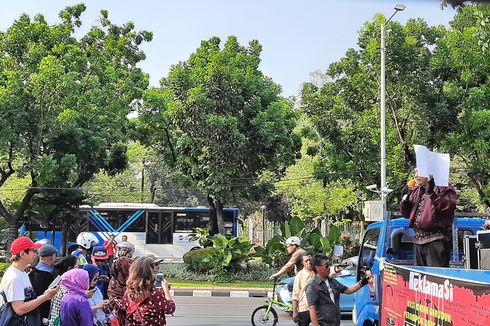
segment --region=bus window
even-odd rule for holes
[[[171,244],[173,240],[172,237],[172,212],[148,212],[147,230],[146,237],[146,244]]]
[[[100,212],[99,210],[99,214],[106,219],[106,220],[112,227],[116,229],[118,228],[120,224],[117,211],[112,211],[108,210],[110,211]]]
[[[210,219],[206,212],[190,211],[185,212],[177,212],[175,219],[175,232],[194,232],[196,227],[203,228],[208,228]]]
[[[134,210],[130,211],[119,211],[119,222],[121,226],[124,223],[129,219],[136,214],[141,214],[138,218],[131,223],[125,231],[126,232],[145,232],[146,224],[146,215],[144,211],[139,210],[135,211]]]

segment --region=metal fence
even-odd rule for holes
[[[244,220],[243,227],[238,230],[238,235],[247,236],[255,245],[260,246],[267,242],[275,235],[281,236],[281,224],[279,223],[258,219],[252,216]],[[353,223],[345,223],[340,227],[340,231],[346,234],[354,241],[358,242],[362,236],[363,225],[358,222]],[[317,227],[320,228],[322,235],[325,236],[328,234],[329,227],[326,220],[323,221],[307,221],[305,227],[310,230],[311,230]]]

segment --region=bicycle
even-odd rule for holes
[[[272,305],[275,305],[292,315],[293,309],[292,304],[286,303],[279,300],[276,291],[276,280],[274,280],[273,289],[273,298],[267,298],[265,301],[266,304],[258,307],[252,312],[251,321],[253,326],[268,325],[275,326],[278,322],[278,315],[276,311]]]

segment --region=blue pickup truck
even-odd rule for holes
[[[481,218],[457,217],[454,221],[452,231],[452,247],[450,268],[414,267],[413,244],[413,229],[408,226],[408,219],[404,218],[389,219],[368,225],[361,245],[357,267],[357,281],[366,273],[372,273],[372,281],[355,294],[355,305],[352,318],[355,325],[390,325],[490,325],[490,270],[465,270],[463,262],[463,239],[469,235],[474,235],[480,230],[485,220]]]

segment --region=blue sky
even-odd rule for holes
[[[136,1],[94,0],[83,1],[53,0],[16,0],[3,3],[0,24],[0,30],[5,31],[20,14],[25,12],[31,16],[41,12],[50,23],[58,22],[57,13],[67,5],[83,2],[88,6],[82,18],[84,30],[95,24],[101,9],[107,9],[111,20],[119,25],[132,20],[138,30],[146,29],[154,32],[154,40],[143,47],[147,56],[145,62],[140,65],[144,71],[150,74],[150,85],[157,86],[160,78],[167,75],[171,65],[188,59],[189,55],[199,47],[201,40],[216,36],[224,40],[230,35],[236,35],[241,44],[246,45],[251,39],[257,39],[263,46],[261,70],[282,86],[284,96],[297,95],[302,83],[311,79],[310,73],[318,70],[325,71],[331,63],[341,58],[348,48],[356,47],[357,35],[360,28],[378,12],[390,16],[396,3],[406,4],[406,10],[395,15],[395,20],[405,24],[407,19],[421,17],[431,25],[448,24],[456,12],[451,7],[441,10],[439,0],[296,0],[143,0]]]

